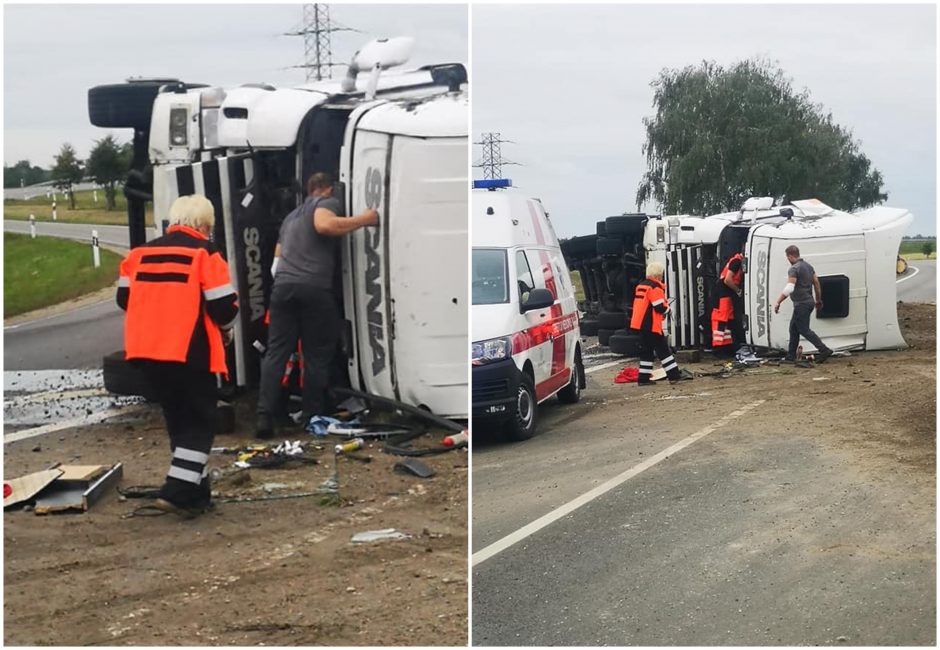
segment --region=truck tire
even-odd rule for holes
[[[625,356],[632,357],[638,356],[639,352],[640,336],[635,334],[624,334],[619,332],[612,335],[609,340],[609,345],[611,352]]]
[[[229,434],[234,432],[235,428],[235,412],[234,405],[227,401],[219,400],[217,402],[215,428],[215,434]]]
[[[643,228],[648,216],[644,214],[631,214],[629,215],[614,216],[606,218],[606,231],[608,236],[627,235],[635,235],[642,234]]]
[[[616,330],[624,328],[626,324],[626,313],[617,311],[612,312],[608,311],[601,311],[598,317],[599,327],[607,329]]]
[[[596,242],[596,251],[598,256],[619,256],[623,254],[623,243],[618,237],[617,239],[606,237],[602,237],[598,236]]]
[[[577,403],[580,399],[582,385],[581,380],[584,375],[583,365],[580,352],[580,348],[576,348],[574,360],[574,365],[571,380],[567,386],[558,392],[558,398],[561,403],[570,404]]]
[[[122,395],[138,395],[154,402],[157,398],[156,393],[145,377],[141,370],[125,360],[123,351],[118,351],[105,356],[103,360],[103,376],[105,388],[110,392]]]
[[[207,84],[182,84],[178,79],[150,79],[117,84],[99,85],[88,90],[88,109],[90,122],[96,126],[110,128],[132,128],[140,130],[149,130],[153,103],[161,88],[167,85],[180,85],[188,89],[207,87]]]
[[[596,336],[599,328],[599,322],[595,319],[585,319],[580,322],[580,333],[582,337],[591,336]]]
[[[596,225],[596,234],[601,237],[607,235],[606,225],[606,221],[598,221]]]
[[[587,235],[583,236],[574,237],[561,244],[562,251],[565,257],[571,259],[592,258],[596,256],[596,245],[597,235]]]
[[[520,441],[529,439],[535,435],[537,420],[537,403],[533,378],[528,373],[523,372],[519,385],[516,403],[512,406],[512,410],[508,426],[508,433],[511,440]]]
[[[613,335],[614,331],[613,329],[599,328],[598,331],[598,340],[601,345],[608,345],[610,337]]]

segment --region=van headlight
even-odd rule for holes
[[[512,353],[512,342],[510,337],[501,337],[488,340],[472,343],[472,365],[480,365],[494,361],[510,358]]]

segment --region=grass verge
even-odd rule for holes
[[[32,239],[27,235],[4,233],[4,318],[9,317],[58,303],[87,294],[110,285],[117,280],[120,255],[101,249],[101,266],[95,270],[90,245],[55,238],[39,237]]]
[[[98,203],[94,202],[92,191],[75,192],[76,210],[71,210],[68,200],[60,194],[57,197],[57,221],[65,223],[85,223],[99,225],[127,225],[127,209],[126,200],[120,192],[117,197],[115,209],[111,211],[105,210],[104,190],[98,192]],[[34,215],[37,221],[52,221],[51,197],[47,199],[44,194],[29,200],[4,199],[3,218],[17,220],[28,220],[30,213]],[[145,210],[145,218],[148,226],[153,226],[153,212],[152,205],[148,203]]]

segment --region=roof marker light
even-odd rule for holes
[[[481,180],[473,180],[473,189],[486,189],[493,190],[499,188],[511,187],[512,185],[511,179],[485,179]]]

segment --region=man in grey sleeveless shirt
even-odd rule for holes
[[[256,437],[271,438],[274,434],[274,417],[282,402],[281,381],[287,361],[301,338],[304,362],[302,414],[305,420],[324,411],[330,368],[337,347],[341,324],[339,309],[333,290],[334,271],[338,253],[338,237],[363,227],[378,226],[378,212],[371,208],[353,217],[340,217],[340,202],[332,197],[333,185],[331,177],[322,171],[311,176],[307,184],[308,198],[286,217],[281,226],[273,270],[274,280],[270,303],[270,319],[267,350],[262,360],[257,412]]]
[[[793,309],[789,329],[790,336],[788,350],[785,361],[796,361],[797,350],[801,336],[811,342],[817,348],[816,362],[822,363],[832,355],[832,350],[827,347],[809,326],[813,309],[822,309],[821,287],[813,267],[801,258],[798,247],[791,245],[784,250],[791,267],[788,271],[788,283],[778,298],[773,311],[778,314],[781,303],[789,296],[793,303]],[[816,298],[814,302],[813,294],[814,290]]]

